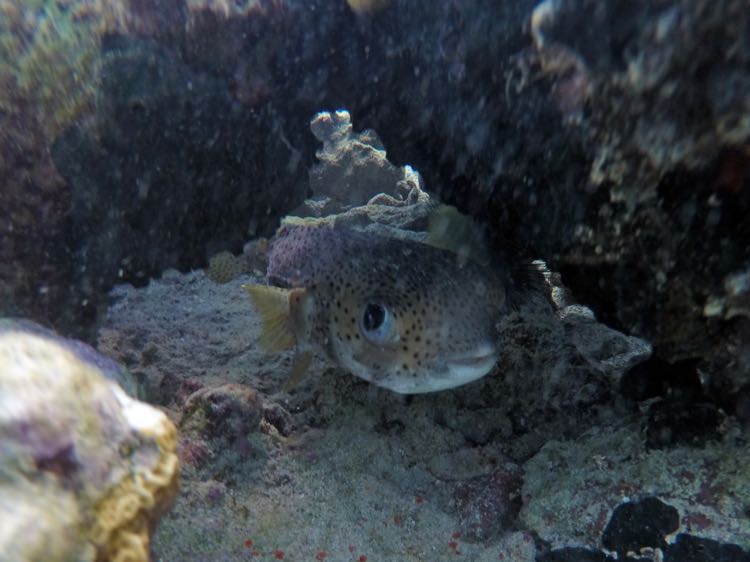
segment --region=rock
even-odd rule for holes
[[[648,407],[646,425],[646,442],[649,447],[663,447],[678,444],[701,446],[708,440],[714,440],[720,438],[720,429],[725,420],[725,416],[715,405],[705,402],[689,402],[682,400],[668,399],[655,402]]]
[[[617,552],[619,557],[623,557],[630,551],[639,552],[645,548],[664,548],[666,544],[665,537],[679,528],[680,521],[678,511],[673,507],[662,502],[657,498],[651,496],[639,501],[623,503],[615,509],[602,535],[602,544],[609,550]]]
[[[537,558],[537,562],[610,562],[616,560],[601,552],[582,548],[572,547],[567,547],[551,551],[542,555]]]
[[[334,113],[322,112],[317,114],[310,124],[312,133],[325,144],[316,154],[319,161],[310,171],[310,185],[313,195],[281,222],[292,222],[301,218],[311,217],[340,226],[370,231],[380,235],[425,242],[426,236],[422,231],[427,230],[429,216],[435,205],[425,190],[419,173],[407,165],[398,169],[387,160],[385,151],[376,133],[370,129],[354,135],[349,111],[340,110]]]
[[[668,397],[685,401],[705,399],[705,394],[696,367],[696,360],[686,360],[670,363],[659,358],[654,357],[636,365],[624,374],[620,382],[620,393],[630,400],[638,402],[657,397]]]
[[[82,359],[72,349],[47,335],[16,325],[0,331],[0,435],[3,445],[0,455],[0,548],[6,560],[86,561],[115,560],[149,561],[149,540],[158,520],[171,504],[177,489],[178,465],[175,428],[162,412],[127,395],[119,385],[107,379],[93,363]]]
[[[722,543],[712,540],[697,537],[681,533],[676,536],[676,541],[665,549],[664,562],[750,562],[750,555],[737,545]]]
[[[482,541],[488,540],[510,527],[518,513],[521,504],[520,491],[522,483],[522,468],[511,462],[505,462],[490,475],[468,480],[457,485],[453,494],[461,535],[464,539]]]
[[[368,130],[354,134],[349,111],[339,110],[335,112],[320,112],[311,121],[310,128],[314,136],[324,144],[316,153],[319,163],[310,170],[310,187],[314,195],[331,199],[344,208],[361,205],[367,202],[382,202],[396,206],[428,200],[427,196],[421,190],[421,178],[409,165],[398,168],[389,162],[382,143],[374,131]]]
[[[524,505],[519,519],[555,548],[569,546],[571,539],[588,548],[598,547],[606,526],[610,527],[608,544],[617,549],[637,541],[641,530],[654,542],[674,521],[675,510],[679,513],[677,530],[722,542],[733,542],[744,548],[750,547],[750,522],[745,515],[746,498],[750,496],[750,483],[741,467],[750,461],[750,446],[735,433],[715,442],[710,441],[700,448],[678,444],[666,449],[648,449],[638,428],[630,426],[615,430],[597,430],[568,442],[548,442],[525,466],[523,490]],[[614,519],[612,514],[625,499],[656,495],[659,502],[671,507],[661,507],[652,500],[641,506],[636,499]],[[657,521],[637,517],[653,504]],[[627,519],[631,520],[633,527],[626,526]]]
[[[294,429],[294,422],[290,413],[279,404],[270,402],[263,402],[262,412],[263,421],[271,427],[282,436],[287,437],[291,435]]]

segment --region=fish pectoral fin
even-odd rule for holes
[[[287,393],[297,387],[302,380],[310,365],[312,360],[312,351],[302,351],[304,352],[299,352],[294,356],[290,373],[283,386],[283,390]]]
[[[262,327],[260,338],[261,345],[266,352],[276,352],[292,348],[297,342],[292,326],[290,300],[291,295],[298,290],[292,289],[284,289],[276,287],[256,284],[248,284],[243,286],[250,296],[255,309],[261,317]]]
[[[438,206],[430,213],[428,231],[427,244],[437,248],[449,251],[457,255],[462,262],[470,260],[485,266],[489,263],[489,251],[482,227],[471,218],[460,213],[455,207],[443,204]]]

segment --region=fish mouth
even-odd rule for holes
[[[483,344],[474,350],[468,353],[456,355],[447,358],[446,363],[448,369],[450,373],[450,378],[466,383],[479,378],[488,373],[494,366],[497,360],[497,355],[495,347],[489,344]]]

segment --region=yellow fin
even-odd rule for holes
[[[303,378],[310,365],[312,358],[312,352],[308,351],[295,354],[292,363],[292,367],[288,378],[283,386],[284,391],[288,392],[296,388]]]
[[[242,285],[250,296],[254,306],[261,318],[262,328],[260,339],[261,346],[268,352],[274,352],[289,349],[295,345],[296,339],[291,323],[290,312],[290,296],[294,290],[255,284]]]
[[[489,264],[490,259],[484,234],[481,227],[469,217],[460,213],[455,207],[443,204],[435,208],[431,213],[429,217],[428,237],[426,243],[432,246],[455,253],[461,261],[471,260],[483,265]]]

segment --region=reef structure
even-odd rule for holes
[[[6,320],[0,323],[0,513],[0,550],[3,560],[27,561],[148,562],[150,537],[159,518],[171,505],[177,490],[179,465],[176,449],[176,428],[162,412],[131,397],[99,368],[93,351],[86,357],[64,340],[24,322]]]

